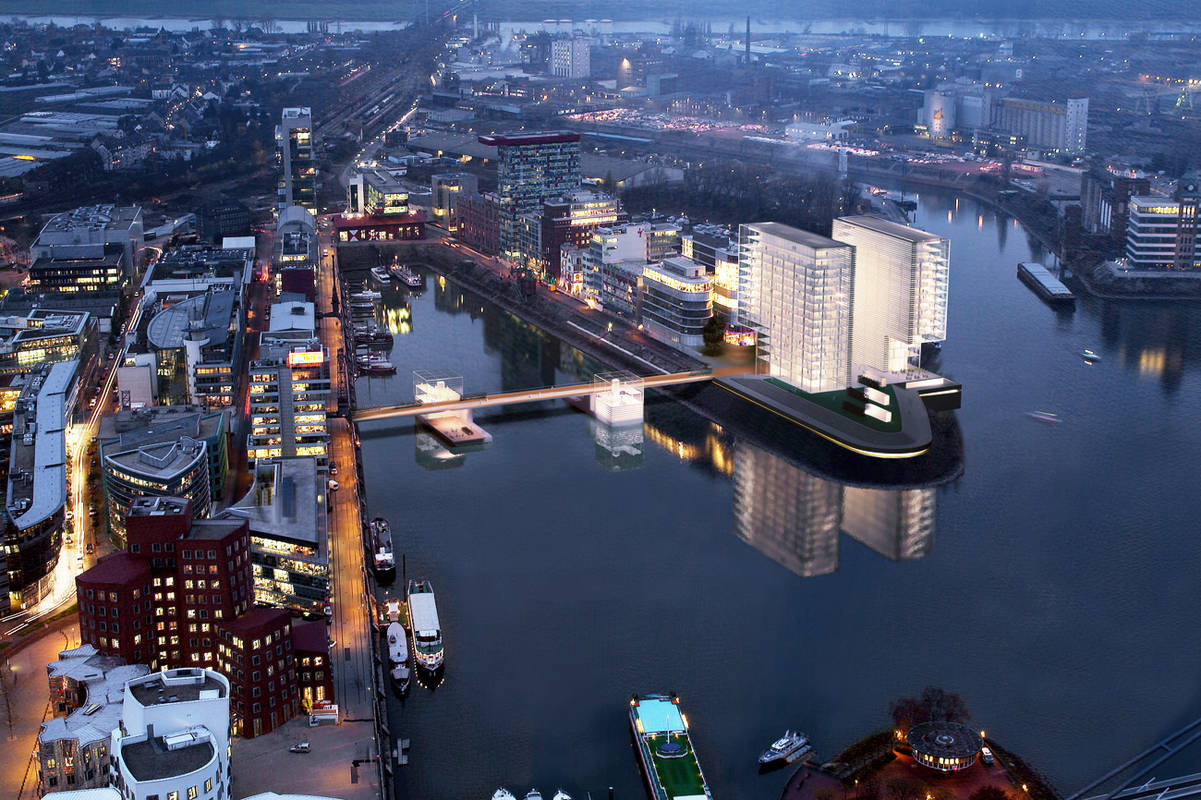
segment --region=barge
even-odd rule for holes
[[[1027,262],[1017,264],[1017,273],[1019,278],[1045,302],[1054,306],[1075,306],[1075,296],[1059,279],[1054,276],[1042,264]]]
[[[712,796],[692,746],[686,717],[680,710],[678,697],[673,694],[634,695],[629,704],[629,718],[641,765],[652,800],[711,800]]]

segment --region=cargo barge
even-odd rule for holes
[[[1038,295],[1046,303],[1057,306],[1075,306],[1075,296],[1061,281],[1054,276],[1041,264],[1026,262],[1018,263],[1017,270],[1018,277]]]
[[[711,800],[712,796],[692,746],[686,717],[680,710],[678,697],[672,694],[635,695],[630,701],[629,718],[642,769],[652,800]]]

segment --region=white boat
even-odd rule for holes
[[[572,800],[571,796],[561,789],[557,789],[556,793],[553,796],[552,800]]]
[[[402,282],[410,288],[420,288],[422,285],[422,278],[410,268],[404,265],[396,264],[390,268],[391,276]]]
[[[800,733],[789,730],[783,736],[775,741],[759,758],[760,765],[766,765],[779,762],[791,763],[812,750],[807,737]]]
[[[525,800],[543,800],[542,796],[537,789],[531,789],[525,796]]]
[[[410,580],[407,589],[408,601],[413,639],[414,656],[416,665],[430,671],[436,670],[444,664],[444,645],[440,628],[435,596],[430,582],[426,580]]]
[[[370,354],[363,356],[356,356],[356,363],[359,370],[367,374],[394,374],[397,370],[396,366],[381,354]]]
[[[504,787],[500,787],[492,796],[492,800],[516,800],[515,796]]]
[[[404,629],[399,622],[394,622],[389,624],[387,631],[389,654],[390,662],[394,665],[400,665],[405,664],[408,660],[407,640]]]
[[[364,289],[350,294],[350,299],[353,301],[362,301],[373,302],[378,301],[383,297],[381,292],[369,289]]]
[[[390,283],[390,276],[388,270],[381,266],[377,266],[370,270],[371,274],[374,278],[382,283]]]
[[[1086,349],[1082,351],[1082,358],[1088,363],[1094,363],[1101,360],[1101,355],[1090,349]]]
[[[1053,412],[1041,410],[1027,412],[1027,416],[1044,423],[1051,424],[1058,424],[1062,422],[1061,418]]]

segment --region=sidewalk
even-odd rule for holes
[[[3,744],[0,748],[0,797],[18,800],[37,797],[36,774],[32,757],[41,723],[51,716],[46,664],[56,660],[58,652],[79,645],[78,620],[74,619],[69,625],[45,631],[39,638],[25,645],[0,667],[3,671],[3,702],[0,706],[0,727],[3,731]]]

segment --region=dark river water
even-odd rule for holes
[[[628,731],[626,701],[633,692],[678,691],[701,762],[716,798],[777,798],[788,772],[759,776],[755,757],[788,726],[807,732],[824,758],[888,723],[889,702],[933,684],[962,694],[978,727],[1046,773],[1066,794],[1201,714],[1201,645],[1196,630],[1201,533],[1195,504],[1199,496],[1201,315],[1197,306],[1117,303],[1082,297],[1074,313],[1055,312],[1041,302],[1014,276],[1017,261],[1039,258],[1021,228],[968,200],[922,194],[916,223],[951,238],[950,323],[941,369],[964,384],[964,472],[946,485],[885,492],[841,485],[805,470],[805,452],[779,454],[737,440],[722,428],[672,402],[648,402],[644,428],[613,432],[562,405],[523,406],[476,415],[495,438],[488,450],[454,456],[408,424],[365,425],[362,437],[370,512],[389,517],[409,575],[429,577],[436,590],[446,643],[446,680],[434,693],[415,687],[404,704],[392,703],[392,728],[413,741],[411,763],[398,774],[402,798],[487,798],[502,783],[520,797],[531,787],[601,799],[610,785],[621,799],[645,797]],[[595,366],[526,323],[431,275],[420,295],[391,290],[380,319],[398,331],[392,351],[397,377],[359,379],[360,406],[412,398],[414,368],[462,375],[469,393],[575,381]],[[1159,777],[1201,769],[1201,751],[1158,768]],[[1025,415],[1035,409],[1058,413],[1063,423],[1048,426]],[[1090,367],[1079,355],[1086,347],[1103,357]]]

